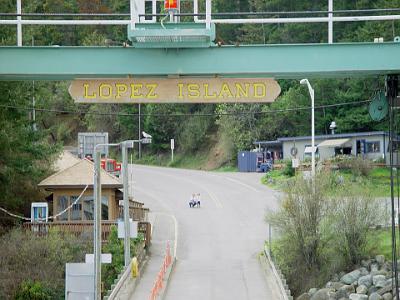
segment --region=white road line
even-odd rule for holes
[[[172,219],[174,223],[174,257],[177,258],[177,254],[178,236],[178,222],[175,216],[175,215],[170,214],[162,212],[156,212],[155,214],[167,216],[171,218],[173,218]]]
[[[177,249],[178,239],[178,222],[175,216],[175,215],[165,212],[153,212],[154,216],[155,214],[154,223],[157,215],[162,215],[167,216],[172,218],[174,223],[174,257],[176,258]],[[167,207],[169,210],[169,207],[163,202],[165,201],[159,201],[157,197],[151,193],[146,190],[139,187],[136,187],[136,190],[138,190],[142,193],[155,200],[162,206],[167,210]],[[151,227],[153,231],[153,226],[151,226]]]

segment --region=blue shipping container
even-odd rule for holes
[[[257,153],[255,152],[246,151],[242,151],[238,153],[238,166],[239,172],[256,172],[257,164]]]

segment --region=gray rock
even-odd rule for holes
[[[388,274],[388,272],[386,270],[382,269],[381,270],[375,271],[371,271],[370,275],[372,276],[381,275],[387,276]]]
[[[369,268],[371,263],[371,260],[362,260],[361,262],[361,266],[367,268]]]
[[[331,297],[330,297],[334,291],[334,290],[329,288],[325,288],[317,291],[310,299],[311,300],[331,300]]]
[[[369,295],[378,291],[378,288],[374,286],[372,286],[368,289],[368,293]]]
[[[393,298],[392,294],[391,293],[387,293],[385,294],[381,297],[385,300],[392,300]]]
[[[367,294],[368,290],[368,288],[364,285],[359,285],[356,290],[356,293],[359,294]]]
[[[368,289],[372,284],[372,276],[370,275],[366,275],[364,276],[363,276],[358,279],[358,283],[359,285],[363,285],[367,287]]]
[[[377,255],[375,258],[376,262],[381,266],[384,264],[385,260],[385,259],[384,255]]]
[[[376,293],[372,293],[369,297],[368,299],[371,300],[381,300],[383,299],[380,295]]]
[[[308,293],[305,293],[296,298],[296,300],[310,300],[311,297],[310,296]]]
[[[376,287],[380,288],[385,287],[386,283],[386,277],[383,275],[376,275],[372,277],[373,283]]]
[[[366,267],[363,267],[359,268],[359,269],[361,273],[361,276],[365,276],[369,274],[369,272],[367,268]]]
[[[387,293],[392,291],[392,286],[390,285],[388,285],[382,288],[377,291],[378,294],[383,295]]]
[[[380,270],[379,269],[378,265],[376,263],[372,263],[370,266],[370,268],[371,272],[376,271]]]
[[[309,295],[311,296],[315,294],[318,290],[317,288],[310,288],[308,292]]]
[[[332,280],[331,281],[335,282],[339,282],[340,280],[340,278],[338,274],[334,274],[332,277]]]
[[[361,272],[359,270],[355,270],[342,276],[340,281],[345,284],[351,284],[355,281],[361,276]]]
[[[368,300],[368,296],[366,295],[358,294],[352,293],[354,294],[350,294],[349,297],[350,300]]]
[[[392,282],[393,278],[390,278],[386,280],[385,286],[391,286],[392,284]]]
[[[335,293],[334,298],[337,299],[344,299],[342,298],[346,299],[348,295],[349,294],[345,291],[347,290],[342,290],[344,289],[340,290],[339,290]]]
[[[344,284],[340,282],[332,282],[330,287],[334,288],[337,292],[342,286],[343,288]]]
[[[355,292],[355,288],[354,285],[344,285],[339,289],[344,290],[349,294],[353,293]]]

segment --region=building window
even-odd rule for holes
[[[109,215],[108,198],[103,196],[102,199],[102,204],[101,211],[102,217],[101,215],[102,220],[108,220]]]
[[[83,197],[83,220],[93,220],[94,218],[94,207],[93,196]]]
[[[58,199],[58,204],[57,213],[59,213],[64,210],[68,207],[68,197],[66,196],[59,196]],[[65,212],[56,218],[59,218],[57,219],[63,221],[67,221],[68,219],[68,211]]]
[[[380,151],[380,142],[378,141],[374,141],[372,142],[366,142],[366,153],[379,153]]]
[[[93,220],[94,218],[94,200],[93,202],[94,197],[92,196],[88,196],[83,198],[83,220]],[[108,220],[109,213],[108,204],[108,197],[104,196],[102,196],[101,215],[102,220]]]
[[[73,204],[72,208],[71,209],[71,220],[80,220],[82,219],[81,215],[82,209],[82,205],[79,200],[77,203]],[[70,202],[71,204],[75,202],[78,197],[79,196],[71,196],[70,198]]]

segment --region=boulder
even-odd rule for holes
[[[382,296],[383,300],[392,300],[393,298],[393,297],[391,293],[387,293]]]
[[[337,299],[344,299],[342,298],[346,299],[348,296],[348,292],[347,294],[346,290],[342,289],[340,290],[339,290],[335,293],[334,298]]]
[[[380,270],[379,269],[378,264],[374,263],[373,262],[370,266],[370,271],[372,272]]]
[[[361,273],[361,276],[364,276],[369,274],[369,272],[367,268],[366,267],[363,267],[359,268],[359,269]]]
[[[307,293],[305,293],[296,298],[296,300],[310,300],[311,298],[309,294]]]
[[[376,275],[372,277],[372,279],[373,283],[376,287],[381,288],[386,286],[386,277],[383,275]]]
[[[358,283],[359,285],[363,285],[367,287],[368,289],[372,284],[372,276],[370,275],[364,275],[366,276],[362,276],[358,279]]]
[[[371,293],[368,299],[371,300],[381,300],[383,299],[381,295],[380,297],[380,295],[376,293],[372,293],[372,295]]]
[[[310,288],[308,292],[309,295],[311,296],[315,294],[318,290],[317,288]]]
[[[359,294],[367,294],[368,290],[368,288],[364,285],[359,285],[356,290],[356,293]]]
[[[370,275],[372,276],[381,275],[387,276],[388,274],[388,272],[384,269],[380,269],[382,270],[375,271],[371,271]]]
[[[355,288],[354,285],[344,285],[339,289],[344,290],[349,294],[353,293],[355,292]]]
[[[343,288],[344,284],[340,282],[332,282],[330,287],[334,288],[337,292],[342,286]]]
[[[366,295],[358,294],[352,293],[354,294],[350,294],[349,297],[350,300],[368,300],[368,296]]]
[[[382,288],[377,291],[378,294],[383,295],[387,293],[392,291],[392,286],[390,285],[392,284],[388,285]]]
[[[349,285],[353,283],[354,281],[358,280],[361,275],[361,272],[359,270],[355,270],[349,273],[348,273],[341,277],[340,281],[345,284]]]
[[[384,255],[377,255],[375,258],[376,262],[381,266],[385,263],[385,259]]]
[[[333,292],[334,294],[334,290],[329,288],[325,288],[317,291],[310,299],[311,300],[329,300],[331,299],[330,295],[331,296]]]

